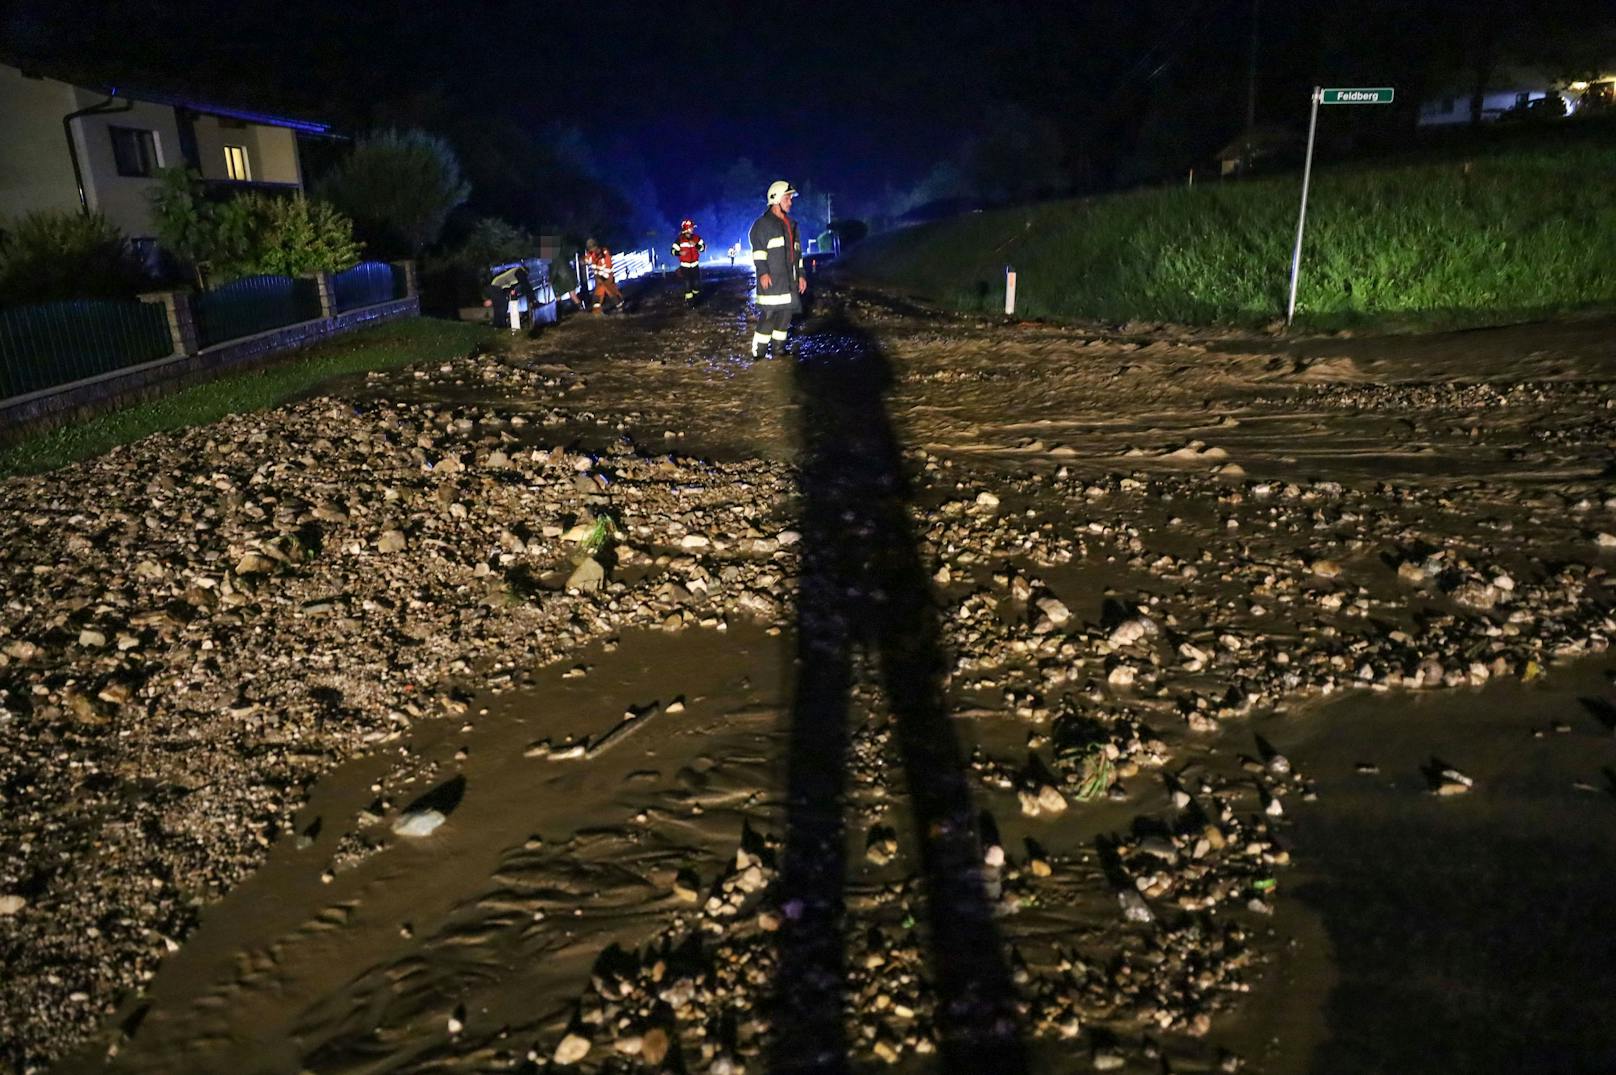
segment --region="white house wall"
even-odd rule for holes
[[[0,65],[0,227],[6,221],[37,210],[77,210],[78,196],[61,120],[63,116],[79,108],[71,86],[51,80],[26,78],[18,69]]]
[[[109,128],[115,126],[142,128],[154,131],[159,167],[183,163],[176,118],[171,107],[124,99],[119,103],[132,105],[129,111],[85,116],[74,121],[91,208],[97,209],[132,238],[149,238],[155,235],[149,196],[158,181],[151,178],[120,176],[117,171]],[[74,88],[80,108],[95,104],[104,99],[93,91]]]

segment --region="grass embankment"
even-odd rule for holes
[[[1616,143],[1476,155],[1474,159],[1314,169],[1297,322],[1317,330],[1370,324],[1381,328],[1454,326],[1494,323],[1616,302]],[[1190,324],[1262,324],[1282,315],[1299,197],[1299,176],[1136,192],[978,213],[874,237],[857,247],[843,263],[851,277],[894,287],[967,311],[1002,311],[1005,264],[1018,270],[1018,315],[1056,319],[1161,320]]]
[[[335,377],[464,355],[493,336],[488,326],[414,317],[335,338],[263,367],[232,373],[162,398],[113,411],[40,433],[0,448],[0,476],[43,471],[103,452],[156,432],[211,422],[230,414],[274,407]]]

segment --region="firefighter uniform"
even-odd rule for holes
[[[615,298],[620,310],[625,302],[615,280],[611,251],[606,247],[597,245],[591,239],[586,246],[585,259],[594,276],[595,283],[593,293],[595,301],[595,311],[598,315],[604,312],[604,300],[608,297]]]
[[[692,302],[699,292],[700,272],[700,257],[706,248],[705,241],[696,233],[693,221],[687,218],[681,222],[681,232],[671,247],[671,252],[678,262],[678,273],[684,285],[684,297],[686,302]]]
[[[772,342],[778,350],[783,348],[793,315],[802,311],[798,282],[804,272],[801,241],[796,224],[787,214],[774,212],[779,199],[771,187],[770,209],[756,220],[750,230],[753,264],[759,279],[755,301],[759,309],[759,316],[752,343],[752,356],[760,358]],[[769,286],[763,286],[763,276],[769,276]],[[794,194],[783,182],[775,184]]]

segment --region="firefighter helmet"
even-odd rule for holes
[[[586,240],[585,246],[586,250],[593,250],[597,249],[598,245],[596,241],[592,236]]]
[[[767,204],[772,206],[777,204],[788,195],[794,195],[798,193],[786,180],[777,180],[770,185],[767,191]]]
[[[681,220],[680,225],[681,231],[690,231],[694,229],[695,225],[693,219],[689,218],[685,218]]]

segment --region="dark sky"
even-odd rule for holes
[[[597,148],[627,138],[640,148],[657,184],[678,198],[680,182],[746,155],[767,170],[857,188],[904,181],[981,128],[993,107],[1016,101],[1061,120],[1137,90],[1138,62],[1170,57],[1191,42],[1162,40],[1190,12],[1219,21],[1239,12],[1247,0],[980,2],[745,2],[517,4],[281,0],[275,3],[184,2],[65,5],[53,0],[18,0],[0,35],[13,49],[108,72],[109,77],[150,79],[356,125],[372,120],[366,110],[428,108],[435,94],[458,107],[509,109],[533,123],[556,117],[580,127]],[[1202,38],[1230,28],[1216,21],[1200,28]]]
[[[68,4],[58,0],[0,0],[0,50],[96,74],[326,119],[355,132],[379,122],[416,123],[452,131],[474,116],[501,116],[531,131],[557,121],[581,130],[596,155],[642,167],[665,206],[695,204],[733,162],[747,156],[765,172],[858,199],[913,182],[969,139],[1018,138],[1034,127],[1050,139],[1068,190],[1097,189],[1180,173],[1238,134],[1244,122],[1252,0],[876,0],[645,2],[602,0],[566,4],[344,0],[180,0]],[[1307,88],[1314,78],[1398,83],[1405,121],[1425,82],[1452,74],[1459,55],[1518,45],[1534,26],[1586,27],[1597,12],[1616,9],[1616,0],[1258,0],[1263,16],[1258,121],[1296,126],[1305,120]]]

